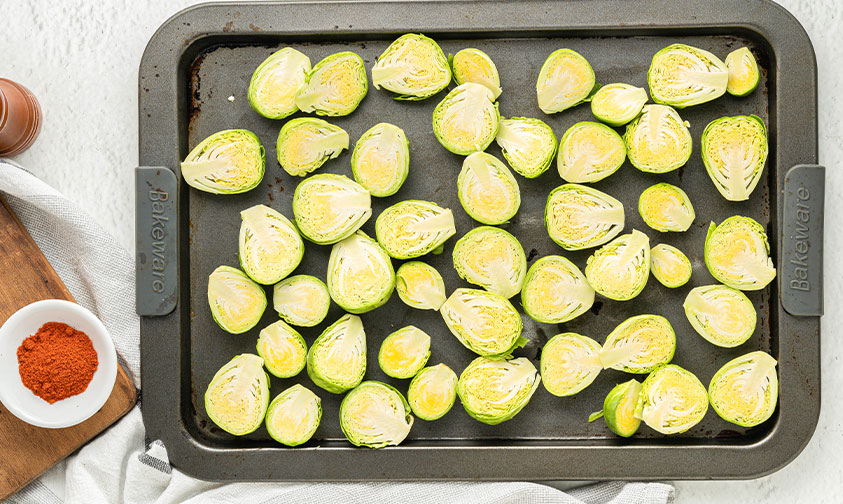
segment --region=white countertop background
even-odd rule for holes
[[[200,2],[191,0],[1,0],[0,5],[0,75],[24,84],[34,92],[45,111],[42,133],[34,147],[14,159],[85,208],[129,250],[134,250],[134,222],[133,169],[138,163],[137,70],[144,47],[156,28],[179,9]],[[843,0],[781,0],[782,4],[803,23],[813,42],[817,55],[819,79],[819,162],[827,166],[825,246],[825,316],[823,320],[822,373],[823,407],[816,433],[803,453],[785,469],[758,480],[729,482],[676,482],[679,503],[702,503],[809,502],[814,504],[843,502],[843,403],[840,399],[843,382],[840,359],[843,342],[839,327],[843,327],[843,263],[837,250],[843,249],[843,230],[835,217],[843,215],[843,138],[840,117],[843,112],[843,61],[840,57],[840,39],[843,35]]]

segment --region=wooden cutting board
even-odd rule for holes
[[[123,367],[119,366],[114,388],[107,402],[93,417],[76,426],[60,429],[45,429],[29,425],[15,417],[0,403],[0,501],[4,500],[89,441],[129,411],[136,402],[136,389]],[[74,301],[72,296],[7,203],[0,196],[0,324],[4,323],[16,310],[32,302],[45,299],[64,299]]]

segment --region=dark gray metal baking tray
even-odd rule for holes
[[[144,420],[150,437],[164,440],[174,466],[191,475],[213,480],[654,479],[752,478],[777,470],[798,455],[814,431],[820,407],[821,220],[822,168],[802,168],[785,183],[787,171],[795,165],[817,163],[816,65],[812,45],[799,23],[782,8],[766,0],[734,1],[656,0],[638,3],[616,0],[534,1],[216,3],[189,8],[167,21],[151,39],[140,65],[140,167],[138,178],[138,309],[141,319]],[[317,60],[342,49],[356,51],[370,67],[387,44],[404,32],[422,32],[436,39],[447,53],[474,46],[490,54],[502,74],[501,114],[542,117],[560,137],[569,125],[592,117],[586,105],[548,117],[538,110],[534,85],[542,61],[556,48],[571,47],[591,61],[600,82],[626,82],[643,86],[652,54],[672,42],[687,42],[724,57],[733,48],[748,44],[764,69],[761,86],[747,98],[726,97],[679,112],[690,122],[695,143],[693,156],[686,167],[663,176],[644,175],[626,163],[616,174],[594,185],[624,202],[628,227],[646,231],[653,242],[673,243],[691,256],[695,272],[689,285],[672,291],[653,281],[635,301],[623,303],[599,299],[591,311],[569,323],[555,326],[536,323],[524,316],[525,334],[532,342],[519,353],[535,360],[548,337],[568,329],[602,340],[619,321],[641,312],[667,315],[677,331],[678,347],[674,361],[708,382],[717,368],[736,355],[761,348],[779,360],[780,406],[772,420],[749,430],[723,422],[711,410],[702,423],[684,434],[666,437],[645,428],[630,440],[613,437],[601,422],[586,423],[588,413],[598,409],[611,386],[629,376],[606,370],[591,387],[571,398],[556,398],[540,388],[527,408],[512,420],[493,427],[472,420],[458,403],[441,421],[417,421],[405,444],[377,451],[350,447],[338,427],[339,396],[313,388],[323,398],[324,418],[312,442],[291,450],[272,442],[263,428],[242,439],[227,435],[208,421],[201,398],[214,372],[237,353],[253,352],[258,329],[242,335],[227,335],[212,322],[206,299],[207,275],[219,264],[237,265],[238,211],[261,202],[291,216],[290,200],[297,181],[282,171],[275,160],[275,139],[283,122],[264,119],[251,110],[244,95],[253,69],[274,50],[290,44]],[[737,349],[718,349],[694,334],[680,307],[689,288],[713,282],[702,261],[702,245],[708,223],[736,214],[749,215],[767,227],[780,281],[761,291],[748,293],[759,313],[759,326],[750,341]],[[399,102],[374,87],[354,114],[330,120],[348,130],[353,141],[372,124],[386,120],[405,128],[411,143],[411,175],[396,196],[374,200],[374,215],[389,205],[406,198],[431,199],[454,210],[459,235],[476,225],[458,205],[455,180],[462,160],[439,146],[431,132],[431,111],[445,93],[421,102]],[[748,202],[726,203],[709,181],[699,156],[699,136],[707,123],[718,116],[740,114],[759,114],[770,127],[770,158],[762,181]],[[178,174],[179,161],[206,135],[232,126],[256,131],[266,149],[267,173],[261,186],[241,196],[215,196],[189,189]],[[449,334],[438,314],[409,309],[394,296],[386,306],[362,316],[368,339],[370,365],[366,378],[388,381],[406,392],[407,382],[385,378],[375,363],[380,341],[394,329],[411,322],[432,334],[432,363],[445,362],[458,372],[474,357]],[[661,179],[681,186],[691,195],[698,213],[695,224],[687,234],[660,234],[646,228],[635,210],[639,193]],[[530,259],[563,251],[550,240],[543,225],[543,206],[550,189],[562,183],[553,167],[538,180],[519,179],[523,202],[518,215],[506,227],[524,243]],[[807,229],[785,226],[794,216],[782,211],[805,191],[811,192],[814,219]],[[298,270],[324,278],[329,248],[308,243],[305,258]],[[793,286],[794,259],[807,246],[810,250],[808,297]],[[464,285],[449,263],[453,238],[442,255],[427,258],[443,273],[449,291]],[[348,152],[326,164],[320,171],[350,174]],[[341,313],[335,305],[324,324],[302,332],[309,343]],[[296,381],[311,385],[305,374],[290,380],[272,379],[272,395]],[[801,318],[784,310],[781,299],[797,295],[802,303],[789,304]],[[564,254],[582,267],[589,251]],[[258,327],[277,319],[270,307]],[[373,235],[374,218],[362,228]],[[168,204],[153,205],[166,192]]]

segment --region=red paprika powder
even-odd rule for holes
[[[39,397],[51,404],[85,391],[91,381],[98,366],[97,354],[88,335],[66,324],[58,322],[47,322],[35,334],[26,338],[17,351],[19,371],[23,384]]]

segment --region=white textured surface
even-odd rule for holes
[[[60,0],[2,0],[3,40],[0,44],[0,75],[27,85],[38,97],[45,111],[44,130],[33,148],[15,159],[89,211],[128,249],[133,250],[133,168],[137,162],[137,69],[145,44],[158,26],[177,10],[198,2],[191,0]],[[735,482],[677,482],[679,503],[714,502],[810,502],[815,504],[840,502],[843,483],[843,407],[839,392],[843,387],[840,358],[843,342],[838,328],[843,327],[843,262],[837,260],[839,254],[826,252],[826,315],[823,320],[823,407],[817,431],[807,448],[791,465],[770,476],[753,481]],[[785,0],[781,2],[802,22],[814,42],[819,68],[820,162],[828,167],[826,212],[827,220],[825,246],[827,252],[843,248],[843,232],[833,216],[843,215],[843,200],[838,196],[843,188],[843,140],[839,118],[843,108],[840,97],[843,90],[839,37],[843,30],[843,3],[839,0]]]

